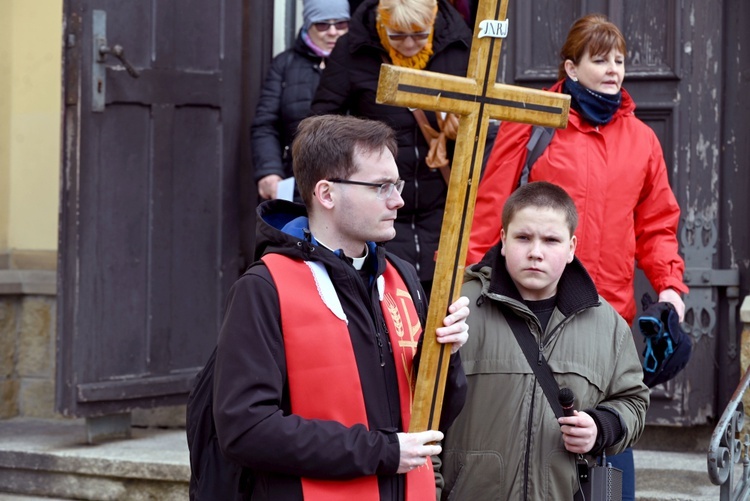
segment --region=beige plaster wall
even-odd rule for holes
[[[1,0],[0,5],[0,252],[19,250],[42,251],[56,251],[59,197],[61,97],[62,19],[62,0]]]
[[[0,2],[0,252],[8,247],[9,199],[10,157],[9,151],[10,131],[10,97],[11,93],[10,78],[11,55],[12,49],[11,44],[12,10],[13,2]]]

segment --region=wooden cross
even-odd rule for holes
[[[570,101],[568,95],[518,87],[496,83],[502,40],[507,34],[507,0],[479,0],[476,28],[466,78],[387,65],[381,68],[376,102],[439,112],[449,112],[459,115],[459,125],[441,232],[425,333],[433,332],[441,326],[449,305],[459,297],[484,150],[486,135],[490,119],[496,119],[555,127],[566,127]],[[426,335],[424,339],[415,391],[410,428],[411,432],[438,429],[449,361],[450,349],[437,343],[435,336]]]

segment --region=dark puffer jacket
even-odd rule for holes
[[[396,238],[387,243],[388,250],[415,266],[421,281],[431,281],[435,266],[434,259],[438,244],[447,190],[445,183],[439,171],[428,168],[425,159],[429,148],[410,109],[376,103],[376,94],[381,63],[390,60],[379,39],[376,29],[376,9],[378,0],[365,0],[350,21],[350,31],[339,39],[328,61],[311,108],[314,114],[346,113],[385,122],[395,130],[399,147],[397,161],[400,175],[406,182],[402,196],[406,204],[398,212],[396,224]],[[424,70],[461,76],[466,76],[472,34],[458,12],[444,0],[438,0],[438,13],[434,27],[433,54]],[[434,113],[425,112],[436,130],[437,125]]]
[[[267,175],[276,174],[284,178],[292,176],[291,144],[299,122],[310,114],[310,106],[321,76],[320,64],[323,59],[312,51],[304,42],[300,32],[293,47],[276,56],[272,62],[264,82],[251,129],[251,141],[254,171],[254,178],[256,182]]]

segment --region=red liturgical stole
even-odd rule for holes
[[[358,369],[345,315],[333,285],[323,265],[319,263],[300,261],[276,254],[266,254],[262,259],[270,271],[278,292],[292,412],[305,418],[334,420],[350,427],[358,423],[368,427],[367,417]],[[388,328],[397,373],[402,423],[405,431],[409,428],[413,388],[412,363],[422,329],[413,301],[403,280],[394,267],[389,263],[384,274],[377,282],[382,311]],[[301,478],[305,501],[379,501],[377,476],[367,476],[347,481]],[[434,500],[436,496],[432,463],[428,460],[427,465],[406,474],[406,501]]]

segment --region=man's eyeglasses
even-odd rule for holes
[[[431,32],[427,31],[428,32],[410,33],[393,33],[387,32],[388,38],[393,41],[403,41],[410,37],[415,41],[419,41],[424,40],[428,38]]]
[[[332,25],[337,30],[347,30],[349,25],[349,20],[343,20],[341,21],[332,21],[316,22],[312,24],[318,32],[324,32],[329,30]]]
[[[337,178],[327,179],[327,181],[335,183],[366,186],[377,188],[376,198],[380,200],[387,200],[392,194],[395,189],[400,195],[402,192],[405,184],[405,180],[399,180],[394,183],[390,182],[383,183],[381,184]]]

